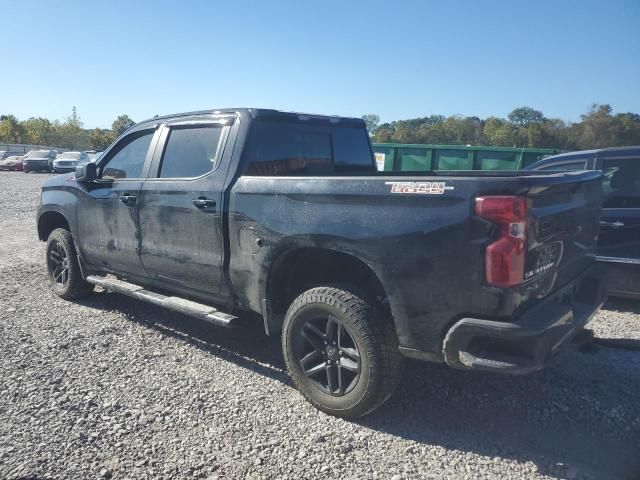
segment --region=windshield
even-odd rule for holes
[[[64,152],[57,158],[60,159],[65,159],[76,160],[80,159],[82,153],[78,152]]]
[[[48,158],[49,156],[49,151],[47,150],[33,150],[35,151],[31,151],[27,154],[26,158]]]

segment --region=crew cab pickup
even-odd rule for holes
[[[197,317],[214,325],[229,326],[246,310],[261,315],[267,335],[281,335],[285,363],[295,385],[310,402],[325,412],[344,417],[364,416],[386,400],[399,380],[404,356],[443,363],[452,367],[517,374],[539,370],[564,342],[580,331],[601,304],[605,294],[595,255],[602,195],[601,172],[486,172],[482,171],[378,172],[364,122],[359,119],[289,113],[263,109],[230,109],[157,117],[135,125],[115,141],[96,162],[78,166],[75,173],[51,178],[44,183],[37,220],[39,239],[47,242],[46,263],[53,291],[65,300],[91,293],[96,286]]]

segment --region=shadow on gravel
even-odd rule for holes
[[[15,477],[11,480],[49,480],[49,478],[47,477],[33,476],[27,475],[29,476],[23,476]]]
[[[640,340],[635,339],[621,338],[594,338],[593,342],[596,347],[600,346],[609,348],[625,350],[636,351],[640,351]]]
[[[155,330],[160,334],[187,342],[195,347],[231,362],[241,367],[280,381],[290,384],[289,378],[285,371],[284,362],[281,354],[279,338],[265,336],[262,318],[246,315],[236,320],[237,326],[230,329],[214,326],[190,317],[154,305],[131,299],[123,295],[106,292],[100,292],[75,302],[86,306],[103,310],[112,310],[123,314],[132,320]]]
[[[640,315],[640,299],[636,300],[624,298],[613,297],[609,297],[605,303],[602,308],[604,310],[619,311],[631,313]]]
[[[33,476],[21,476],[11,479],[14,480],[48,480],[48,478],[47,477]]]
[[[437,364],[408,361],[405,375],[397,392],[377,411],[355,422],[361,426],[423,444],[535,464],[539,473],[554,477],[581,478],[576,472],[589,471],[589,478],[640,478],[639,433],[629,426],[625,432],[613,414],[621,403],[637,406],[638,372],[624,363],[634,352],[593,349],[591,355],[578,353],[575,347],[570,346],[555,358],[547,369],[529,376],[511,376],[454,370]],[[105,292],[83,299],[79,303],[94,308],[121,312],[130,319],[169,337],[173,337],[249,370],[290,385],[280,350],[279,339],[265,336],[261,318],[248,316],[239,319],[237,329],[224,329],[120,295]],[[611,393],[612,385],[616,391],[628,387],[628,398],[620,398],[620,392]],[[593,362],[601,354],[607,361]]]
[[[640,468],[638,420],[635,427],[616,418],[617,410],[623,402],[632,410],[637,405],[638,385],[638,371],[622,365],[613,365],[604,371],[591,366],[592,355],[581,354],[568,346],[545,370],[533,375],[521,377],[501,376],[478,372],[456,371],[440,365],[411,362],[407,365],[404,384],[382,408],[357,422],[364,426],[418,442],[464,451],[469,451],[489,457],[511,458],[519,462],[534,462],[539,473],[558,478],[583,478],[577,472],[590,472],[589,478],[640,479]],[[637,353],[604,351],[595,353],[609,356],[614,361],[624,362],[624,358]],[[626,396],[613,395],[609,392],[611,385],[622,392],[626,386],[632,387]]]

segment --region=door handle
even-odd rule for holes
[[[624,223],[619,221],[610,222],[608,221],[602,221],[601,219],[600,223],[600,227],[607,227],[616,229],[619,228],[624,227]]]
[[[201,209],[211,209],[216,207],[216,201],[214,200],[209,199],[205,198],[197,198],[192,200],[192,202],[195,207]]]
[[[136,203],[137,197],[133,195],[126,194],[122,194],[119,198],[122,203],[128,206],[134,206]]]

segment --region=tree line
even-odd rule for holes
[[[545,117],[543,113],[530,107],[520,107],[513,110],[506,118],[490,117],[483,119],[475,117],[432,115],[415,119],[401,120],[380,124],[379,115],[369,114],[362,116],[374,142],[387,143],[413,143],[554,148],[565,150],[576,150],[617,146],[640,145],[640,113],[613,113],[609,104],[594,105],[575,123]],[[135,123],[128,115],[119,115],[113,122],[110,129],[85,129],[75,106],[71,114],[63,121],[34,117],[19,121],[14,115],[0,115],[0,143],[17,143],[52,146],[76,150],[103,150],[116,138]]]
[[[363,116],[373,142],[388,143],[408,143],[503,146],[514,147],[555,148],[563,150],[579,150],[619,146],[640,145],[640,115],[635,113],[621,113],[613,114],[611,106],[607,104],[593,104],[578,122],[566,122],[560,119],[546,118],[542,112],[529,107],[520,107],[513,110],[506,118],[490,117],[483,119],[475,117],[431,115],[426,117],[389,122],[380,124],[378,115],[368,114]]]
[[[56,120],[52,121],[39,117],[33,117],[21,121],[13,115],[0,115],[0,143],[29,144],[64,148],[72,150],[103,150],[121,134],[136,123],[127,115],[119,115],[113,122],[110,129],[85,129],[77,111],[76,107],[72,107],[72,114],[63,121]]]

